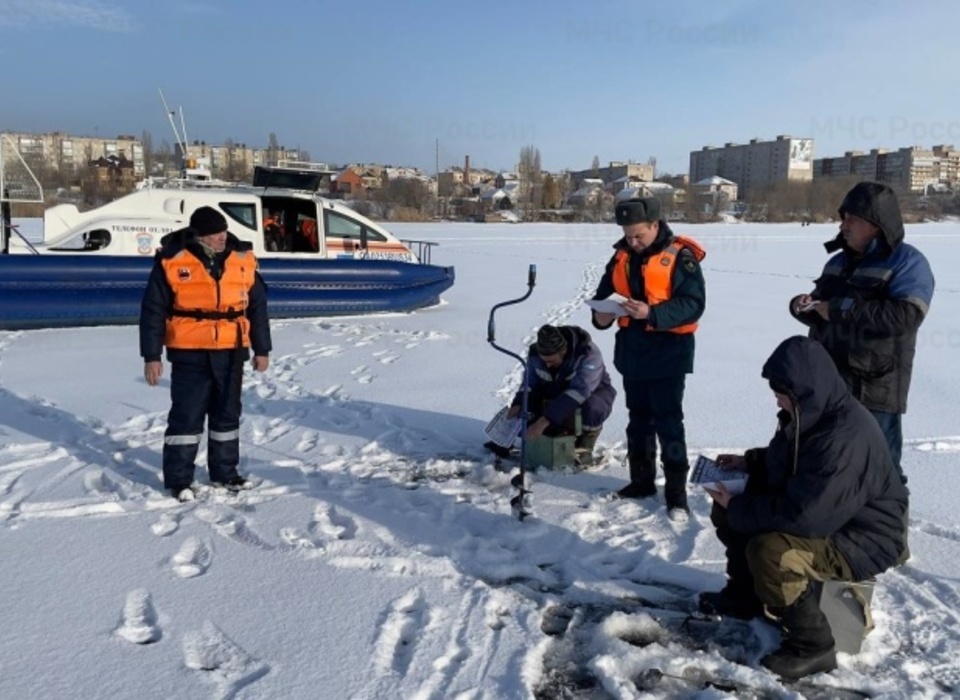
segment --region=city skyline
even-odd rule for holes
[[[626,0],[602,0],[590,6],[563,0],[544,6],[516,6],[497,0],[469,8],[423,2],[412,8],[374,0],[359,6],[277,0],[266,22],[261,6],[245,0],[226,2],[177,0],[158,6],[115,0],[0,0],[0,59],[17,69],[5,71],[5,107],[0,117],[0,131],[62,132],[102,136],[149,131],[155,143],[175,141],[156,89],[162,88],[171,108],[183,107],[189,141],[234,142],[264,147],[272,131],[284,147],[307,150],[314,160],[333,163],[374,162],[441,170],[461,164],[467,154],[478,168],[513,170],[524,145],[537,147],[545,170],[585,170],[593,160],[645,162],[655,156],[659,172],[686,173],[690,152],[706,146],[786,134],[816,140],[815,158],[899,145],[960,142],[960,96],[949,91],[951,67],[960,51],[940,36],[960,18],[960,8],[941,0],[904,4],[888,0],[858,0],[836,7],[824,0],[769,5],[754,0],[718,4],[688,0],[667,5]]]

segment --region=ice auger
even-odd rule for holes
[[[528,412],[529,376],[529,364],[525,358],[518,354],[498,345],[495,341],[495,324],[494,315],[498,309],[525,301],[532,293],[536,280],[536,265],[530,264],[528,274],[528,290],[523,296],[496,304],[490,311],[487,328],[487,340],[493,348],[519,361],[523,369],[522,392],[519,471],[511,480],[511,484],[518,492],[509,503],[521,521],[529,514],[526,509],[528,504],[527,497],[531,492],[526,486],[526,474],[525,469],[526,453]]]

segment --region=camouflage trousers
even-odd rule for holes
[[[715,504],[710,518],[716,527],[718,537],[727,549],[727,572],[733,583],[745,583],[748,577],[757,596],[763,604],[770,608],[784,608],[793,604],[803,593],[811,580],[818,581],[832,580],[851,581],[853,576],[847,561],[828,538],[806,538],[784,533],[776,532],[748,536],[730,529],[726,517],[726,509]]]

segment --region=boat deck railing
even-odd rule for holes
[[[400,242],[406,246],[417,258],[421,264],[431,264],[431,256],[432,248],[439,245],[439,243],[419,240],[400,239]]]

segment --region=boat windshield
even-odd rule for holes
[[[76,234],[59,243],[54,247],[48,248],[53,251],[74,252],[91,252],[101,250],[109,246],[112,240],[110,232],[105,229],[96,229]]]

